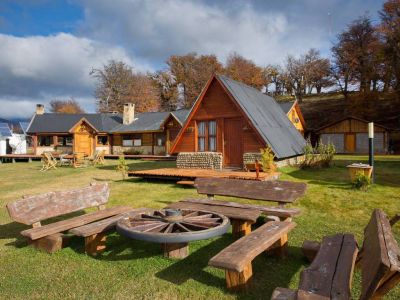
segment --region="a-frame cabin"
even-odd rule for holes
[[[304,139],[299,133],[287,117],[274,99],[253,88],[222,75],[213,75],[209,80],[194,104],[184,125],[178,135],[173,146],[170,151],[171,155],[181,152],[219,152],[223,154],[223,167],[237,167],[242,166],[244,153],[257,153],[268,144],[272,149],[279,160],[303,154],[303,150],[305,143]]]

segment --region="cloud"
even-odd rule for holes
[[[19,102],[14,106],[22,109],[15,114],[20,114],[29,103],[47,102],[55,98],[65,98],[74,97],[78,100],[90,97],[94,90],[94,80],[90,77],[89,73],[92,68],[100,68],[103,64],[112,59],[121,60],[131,65],[135,65],[131,58],[123,48],[112,46],[86,38],[73,36],[72,34],[60,33],[52,36],[17,37],[9,35],[0,34],[0,99],[1,103],[0,116],[4,117],[7,113],[7,107],[12,107],[14,103]],[[148,69],[148,66],[138,65],[138,69]]]

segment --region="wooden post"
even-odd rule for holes
[[[283,258],[287,257],[288,236],[288,235],[287,234],[283,234],[280,239],[276,242],[268,249],[265,252],[268,254],[273,254]]]
[[[38,138],[37,135],[36,135],[32,136],[33,151],[34,155],[38,155],[37,154]]]
[[[165,243],[164,245],[163,243],[164,256],[168,258],[173,258],[182,259],[188,256],[189,254],[189,248],[188,243]]]
[[[155,138],[154,131],[151,136],[152,138],[152,155],[154,155]]]
[[[249,264],[245,266],[243,271],[241,272],[234,271],[230,270],[226,270],[225,272],[227,288],[229,289],[236,290],[247,290],[249,287],[251,281],[252,275],[252,268],[251,261]]]
[[[257,159],[256,158],[255,163],[256,175],[256,179],[259,179],[260,165]]]
[[[53,146],[54,148],[58,146],[58,139],[57,135],[54,135],[53,138]]]
[[[61,233],[57,233],[38,239],[34,240],[28,239],[28,244],[34,247],[34,248],[42,250],[49,253],[53,253],[57,251],[62,249],[63,246],[65,246],[65,239],[64,241],[63,236]]]
[[[251,233],[251,223],[247,221],[237,220],[238,219],[233,219],[231,220],[232,226],[232,233],[235,238],[239,238],[243,236],[247,235]]]
[[[106,240],[106,236],[105,233],[97,233],[99,234],[95,234],[85,237],[85,252],[89,255],[94,256],[98,254],[101,251],[105,250],[106,246],[105,244]]]

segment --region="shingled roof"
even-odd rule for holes
[[[127,125],[121,124],[112,129],[111,132],[116,132],[120,133],[127,132],[136,132],[151,131],[155,131],[160,130],[161,126],[170,114],[169,112],[146,112],[142,113],[135,113],[135,119],[132,123]]]
[[[78,122],[83,118],[87,120],[98,132],[108,132],[114,128],[118,125],[122,123],[122,118],[121,114],[102,113],[84,114],[73,114],[51,113],[46,113],[42,114],[35,114],[27,130],[27,133],[62,133],[67,132]]]

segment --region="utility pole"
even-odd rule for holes
[[[371,122],[369,123],[368,124],[369,145],[369,164],[372,168],[371,181],[373,184],[375,181],[375,177],[374,158],[374,124],[375,123]]]

